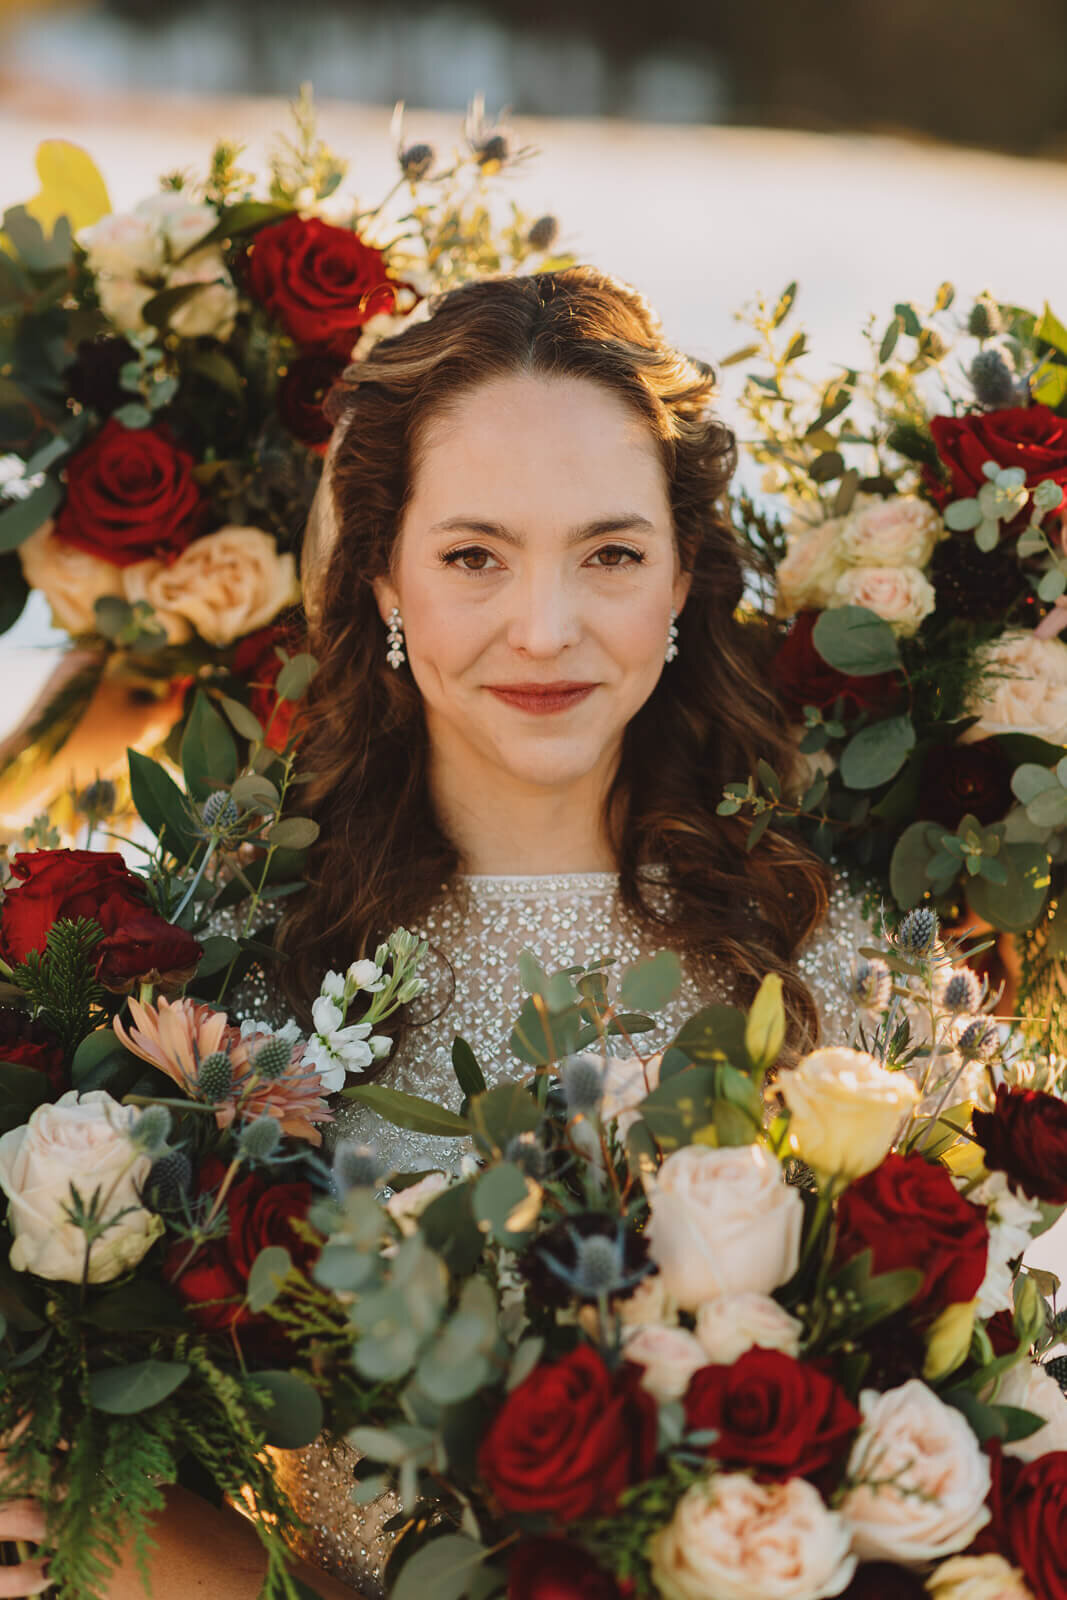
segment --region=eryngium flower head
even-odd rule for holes
[[[603,1096],[604,1066],[602,1059],[594,1055],[582,1053],[569,1057],[561,1064],[560,1081],[568,1111],[571,1116],[593,1113],[598,1109]]]
[[[924,955],[931,952],[937,939],[939,926],[937,914],[928,908],[917,908],[907,913],[901,922],[897,931],[896,940],[898,947],[911,954]]]
[[[433,147],[424,143],[415,143],[401,150],[398,158],[403,175],[412,182],[416,182],[427,176],[434,164],[436,157]]]
[[[333,1162],[333,1173],[337,1189],[342,1196],[354,1188],[374,1189],[378,1186],[386,1170],[374,1147],[349,1140],[340,1140],[336,1147]]]
[[[976,1012],[981,1004],[982,996],[982,984],[977,974],[971,969],[964,967],[953,971],[944,986],[941,999],[942,1006],[946,1011],[955,1014]]]
[[[201,1060],[196,1081],[198,1097],[209,1104],[217,1104],[226,1100],[230,1093],[233,1080],[233,1067],[229,1055],[224,1051],[216,1051]]]
[[[221,789],[215,791],[205,800],[201,809],[201,820],[206,829],[221,832],[234,825],[239,820],[239,808],[228,791]]]
[[[114,783],[105,779],[97,779],[86,787],[77,797],[78,809],[89,816],[98,817],[110,816],[115,810],[117,805],[117,791]]]
[[[267,1160],[274,1154],[282,1137],[280,1125],[276,1119],[268,1115],[260,1117],[244,1126],[238,1138],[238,1144],[243,1154],[250,1160]]]
[[[505,1151],[505,1160],[519,1167],[525,1175],[539,1182],[544,1178],[547,1165],[546,1153],[534,1134],[528,1132],[513,1136],[508,1142]]]
[[[977,1060],[988,1061],[996,1055],[1000,1047],[1000,1036],[998,1026],[989,1018],[977,1018],[966,1027],[961,1034],[956,1047],[959,1054],[965,1060]]]
[[[986,296],[977,298],[971,311],[968,322],[968,331],[973,337],[984,339],[997,336],[1004,328],[999,308],[993,300]]]
[[[158,1213],[178,1210],[191,1189],[192,1169],[188,1156],[181,1150],[171,1150],[153,1162],[143,1188],[143,1199],[148,1208]]]
[[[544,251],[549,250],[555,242],[559,233],[559,221],[555,216],[547,214],[538,218],[530,227],[528,233],[528,241],[533,250]]]
[[[251,1061],[252,1070],[259,1077],[271,1081],[280,1079],[289,1068],[294,1048],[290,1042],[280,1037],[275,1036],[270,1038],[256,1052]]]
[[[892,978],[890,970],[883,960],[857,957],[853,964],[850,982],[851,995],[862,1009],[877,1011],[885,1010],[891,998]]]
[[[992,409],[1011,406],[1015,403],[1017,397],[1015,377],[1001,353],[993,348],[978,352],[971,365],[969,375],[976,397],[980,404]]]
[[[159,1155],[164,1151],[171,1126],[171,1113],[165,1106],[153,1105],[145,1108],[132,1126],[130,1132],[131,1141],[139,1151],[153,1157]]]
[[[615,1285],[606,1291],[613,1296],[627,1298],[652,1269],[644,1236],[623,1230],[617,1218],[600,1212],[584,1212],[565,1218],[546,1230],[519,1260],[518,1267],[538,1304],[560,1309],[575,1297],[589,1301],[596,1301],[602,1292],[599,1287],[590,1287],[591,1277],[609,1257],[600,1247],[606,1245],[612,1261],[618,1261]],[[591,1257],[582,1250],[593,1239],[598,1240],[598,1250]],[[575,1276],[582,1262],[580,1279]]]

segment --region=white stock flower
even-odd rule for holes
[[[838,543],[845,519],[835,518],[816,525],[797,523],[787,531],[787,554],[776,569],[778,615],[789,616],[805,608],[823,608],[829,604],[837,582],[845,570],[845,563]]]
[[[694,1373],[708,1364],[708,1358],[695,1335],[682,1327],[646,1324],[636,1326],[624,1336],[623,1354],[627,1360],[644,1368],[640,1384],[660,1402],[679,1399],[684,1395]]]
[[[866,1389],[858,1400],[865,1420],[848,1460],[847,1477],[852,1484],[839,1508],[853,1530],[853,1548],[861,1559],[888,1561],[913,1567],[964,1550],[991,1517],[985,1502],[990,1486],[990,1464],[968,1422],[959,1411],[945,1404],[920,1379],[914,1379],[884,1393]]]
[[[336,1093],[343,1087],[347,1073],[365,1069],[376,1058],[368,1040],[371,1025],[364,1023],[344,1025],[344,1014],[339,1005],[327,995],[321,993],[312,1004],[312,1017],[316,1032],[312,1034],[304,1053],[303,1062],[318,1072],[324,1093]]]
[[[142,313],[145,305],[158,291],[133,279],[114,277],[103,277],[96,283],[101,309],[117,329],[124,332],[140,332],[146,328]]]
[[[988,1553],[976,1556],[955,1556],[940,1565],[926,1580],[926,1587],[933,1600],[1033,1600],[1032,1593],[1019,1569],[1013,1568],[1000,1554]]]
[[[799,1355],[804,1326],[768,1295],[746,1292],[719,1296],[701,1306],[697,1311],[695,1332],[709,1364],[730,1365],[752,1347],[777,1350],[794,1357]]]
[[[239,297],[219,252],[208,250],[193,255],[169,272],[167,289],[193,285],[203,285],[197,294],[192,295],[170,313],[167,323],[173,332],[183,338],[212,337],[225,342],[234,330]]]
[[[695,1483],[680,1499],[671,1522],[650,1540],[648,1550],[653,1579],[663,1600],[820,1600],[841,1594],[851,1580],[857,1563],[849,1550],[849,1530],[840,1516],[826,1507],[816,1487],[799,1477],[783,1483],[761,1484],[741,1473],[726,1473]]]
[[[831,603],[838,606],[851,605],[867,608],[886,621],[898,636],[907,637],[915,633],[924,619],[933,612],[936,602],[935,591],[927,578],[917,567],[899,566],[854,566],[843,572],[834,586]]]
[[[380,992],[384,985],[381,967],[369,958],[352,962],[347,970],[347,979],[356,989],[368,992]]]
[[[272,536],[254,527],[227,526],[196,539],[170,564],[151,559],[124,568],[124,595],[132,603],[142,599],[150,604],[172,643],[184,643],[193,629],[207,642],[220,647],[261,627],[300,595],[292,554],[279,552]]]
[[[1042,1455],[1054,1452],[1067,1452],[1067,1399],[1055,1378],[1041,1365],[1025,1357],[1004,1373],[995,1394],[991,1389],[982,1397],[989,1403],[1019,1408],[1045,1419],[1045,1425],[1027,1437],[1003,1444],[1003,1453],[1030,1462]]]
[[[130,279],[140,274],[152,276],[161,272],[164,266],[165,244],[157,221],[138,212],[109,214],[80,233],[80,242],[87,253],[89,267],[92,272]]]
[[[785,1183],[778,1161],[759,1145],[713,1149],[693,1144],[669,1155],[648,1187],[651,1213],[646,1232],[651,1257],[659,1267],[665,1293],[682,1309],[692,1310],[721,1294],[747,1290],[768,1293],[791,1277],[798,1264],[803,1207],[798,1190]]]
[[[345,976],[331,969],[323,976],[320,986],[320,994],[338,1005],[343,1003],[346,989]]]
[[[1026,1197],[1012,1193],[1005,1172],[994,1172],[967,1193],[966,1197],[971,1203],[985,1208],[989,1236],[986,1273],[977,1295],[976,1314],[983,1319],[1013,1308],[1013,1273],[1011,1263],[1019,1258],[1031,1243],[1033,1228],[1042,1220],[1040,1205]]]
[[[808,1054],[793,1071],[781,1075],[778,1086],[790,1114],[788,1133],[791,1149],[821,1177],[853,1180],[876,1168],[887,1154],[900,1123],[918,1100],[918,1088],[903,1072],[889,1072],[870,1054],[844,1047],[827,1047]]]
[[[375,1060],[385,1059],[390,1053],[393,1047],[394,1041],[390,1036],[372,1034],[367,1041]]]
[[[55,625],[73,634],[97,631],[94,601],[107,596],[121,597],[123,593],[123,570],[87,551],[81,550],[54,536],[53,523],[49,519],[18,547],[22,570],[28,584],[42,592],[51,609]]]
[[[140,1204],[140,1192],[151,1166],[151,1158],[135,1152],[128,1135],[140,1114],[136,1108],[120,1105],[104,1090],[68,1092],[53,1104],[40,1105],[27,1122],[0,1137],[0,1187],[9,1199],[8,1218],[14,1240],[10,1253],[10,1267],[49,1279],[76,1283],[82,1280],[85,1264],[86,1236],[67,1215],[73,1183],[87,1209],[96,1193],[102,1220],[117,1219],[93,1244],[89,1259],[88,1282],[110,1282],[137,1264],[163,1230],[163,1221]]]
[[[943,532],[941,519],[934,509],[914,496],[896,496],[885,500],[876,498],[848,516],[840,540],[840,550],[850,564],[862,566],[925,568]]]
[[[1056,744],[1067,744],[1067,644],[1060,638],[1040,639],[1026,630],[1007,630],[983,653],[984,671],[965,710],[967,715],[980,719],[961,736],[960,743],[969,743],[1008,733],[1028,733]]]

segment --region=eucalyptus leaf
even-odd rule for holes
[[[518,1167],[508,1161],[492,1166],[474,1185],[473,1210],[475,1218],[483,1230],[488,1231],[497,1242],[511,1249],[520,1249],[526,1242],[540,1206],[531,1201],[526,1179]]]
[[[971,881],[968,892],[968,900],[973,911],[996,927],[1011,932],[1021,933],[1035,926],[1044,907],[1051,882],[1048,854],[1043,845],[1028,843],[1008,843],[1002,847],[999,858],[1007,869],[1008,878],[1005,884],[993,884],[981,877]]]
[[[424,1545],[403,1565],[390,1591],[391,1600],[459,1600],[466,1592],[477,1569],[491,1553],[483,1546],[462,1534],[446,1534]]]
[[[470,1045],[458,1035],[453,1042],[451,1058],[454,1073],[463,1095],[468,1099],[486,1092],[487,1087],[485,1079],[476,1057]]]
[[[890,888],[897,905],[902,909],[909,909],[919,904],[930,885],[928,868],[937,851],[929,842],[930,825],[922,820],[909,825],[900,836],[894,848],[889,867]]]
[[[855,733],[841,753],[839,769],[842,780],[847,788],[863,790],[875,788],[890,781],[900,771],[917,742],[915,729],[909,717],[902,715],[873,722]]]
[[[20,545],[52,516],[64,497],[63,487],[54,478],[46,478],[45,482],[35,489],[25,498],[8,505],[0,513],[0,552],[10,551]]]
[[[620,992],[621,1001],[629,1009],[646,1012],[660,1011],[675,998],[681,986],[682,972],[680,959],[674,951],[662,950],[651,957],[640,960],[623,971]]]
[[[354,1100],[367,1106],[393,1125],[415,1132],[446,1137],[463,1137],[469,1135],[470,1128],[466,1120],[436,1102],[389,1088],[381,1084],[371,1083],[353,1085],[341,1091],[342,1098]]]
[[[813,629],[812,640],[817,652],[826,663],[842,673],[854,676],[871,676],[889,671],[901,665],[898,642],[888,623],[867,608],[855,606],[841,606],[821,612]]]
[[[187,1363],[147,1360],[122,1366],[98,1369],[90,1374],[88,1385],[89,1402],[94,1409],[117,1415],[132,1415],[147,1410],[168,1398],[188,1377],[190,1369]]]
[[[268,842],[274,846],[293,850],[306,849],[319,837],[319,824],[310,818],[299,816],[284,817],[272,826],[267,836]]]
[[[288,1250],[282,1246],[267,1246],[258,1253],[249,1271],[245,1294],[247,1304],[252,1314],[258,1314],[278,1298],[285,1278],[292,1269],[292,1260]]]
[[[250,1385],[267,1393],[270,1403],[264,1415],[268,1443],[278,1449],[299,1449],[311,1444],[321,1433],[325,1416],[322,1398],[308,1379],[293,1372],[278,1370],[255,1371],[248,1379]]]
[[[248,707],[238,700],[224,696],[220,702],[227,717],[238,734],[252,743],[262,740],[264,731],[261,723]]]
[[[1047,791],[1055,791],[1061,788],[1061,781],[1055,771],[1033,762],[1024,762],[1014,770],[1011,780],[1011,788],[1016,797],[1024,806],[1028,806],[1037,796]]]
[[[298,701],[305,695],[319,667],[315,657],[307,653],[301,653],[294,656],[282,667],[275,684],[275,691],[279,699],[289,701]]]

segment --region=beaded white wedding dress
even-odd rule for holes
[[[471,1045],[490,1085],[527,1071],[508,1051],[507,1041],[521,1001],[517,964],[520,950],[530,948],[549,971],[614,955],[621,967],[663,945],[620,906],[615,873],[523,877],[461,876],[443,895],[417,931],[441,954],[423,970],[430,984],[398,1056],[378,1081],[457,1109],[462,1097],[451,1064],[452,1042],[458,1033]],[[382,1527],[399,1509],[392,1495],[360,1508],[350,1502],[355,1456],[348,1446],[331,1447],[321,1440],[303,1451],[277,1452],[278,1476],[308,1528],[300,1551],[306,1559],[344,1581],[369,1600],[383,1595],[383,1567],[394,1539]],[[846,981],[851,958],[871,932],[843,883],[833,888],[828,916],[800,954],[795,966],[815,998],[824,1038],[845,1041],[856,1010],[847,997]],[[434,1138],[397,1129],[360,1105],[343,1103],[326,1133],[327,1146],[339,1136],[374,1144],[387,1167],[406,1171],[453,1167],[464,1149],[462,1141]],[[730,1000],[730,981],[699,984],[687,973],[678,997],[662,1014],[657,1032],[641,1035],[642,1052],[662,1047],[685,1018],[705,1004]],[[231,1004],[236,1015],[279,1023],[283,1020],[261,974],[242,985]],[[648,868],[655,896],[670,894],[657,868]]]

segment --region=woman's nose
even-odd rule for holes
[[[535,658],[550,659],[581,638],[581,627],[576,597],[567,583],[555,574],[541,574],[522,579],[513,585],[509,599],[512,608],[508,623],[507,636],[510,647],[517,652]]]

